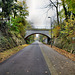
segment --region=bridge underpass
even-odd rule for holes
[[[49,30],[50,29],[27,29],[26,32],[26,34],[24,38],[25,38],[25,42],[29,36],[36,34],[41,34],[47,37],[47,44],[50,44],[51,36]]]

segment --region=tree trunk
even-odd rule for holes
[[[57,15],[57,22],[59,26],[59,18],[58,7],[58,0],[57,1],[57,5],[56,9]]]
[[[56,8],[57,16],[57,22],[59,26],[59,17],[58,8]]]
[[[68,15],[67,10],[65,6],[64,0],[63,1],[63,6],[65,13],[65,19],[67,20],[68,19]]]

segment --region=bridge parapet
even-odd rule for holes
[[[51,38],[50,34],[49,29],[27,29],[26,32],[26,36],[23,38],[26,38],[31,35],[36,34],[41,34],[46,36],[50,38]]]
[[[51,30],[49,29],[41,29],[31,28],[33,29],[30,28],[25,30],[37,30],[40,31],[38,30],[44,31],[42,30],[49,31]]]

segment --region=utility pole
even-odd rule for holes
[[[47,17],[50,18],[51,26],[51,49],[52,47],[52,18],[51,17]]]

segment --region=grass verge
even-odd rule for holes
[[[25,45],[21,45],[17,47],[15,47],[11,49],[7,50],[3,52],[0,52],[0,63],[7,59],[14,54],[15,54],[19,51],[23,49],[25,47],[29,45],[27,44],[23,44]]]

